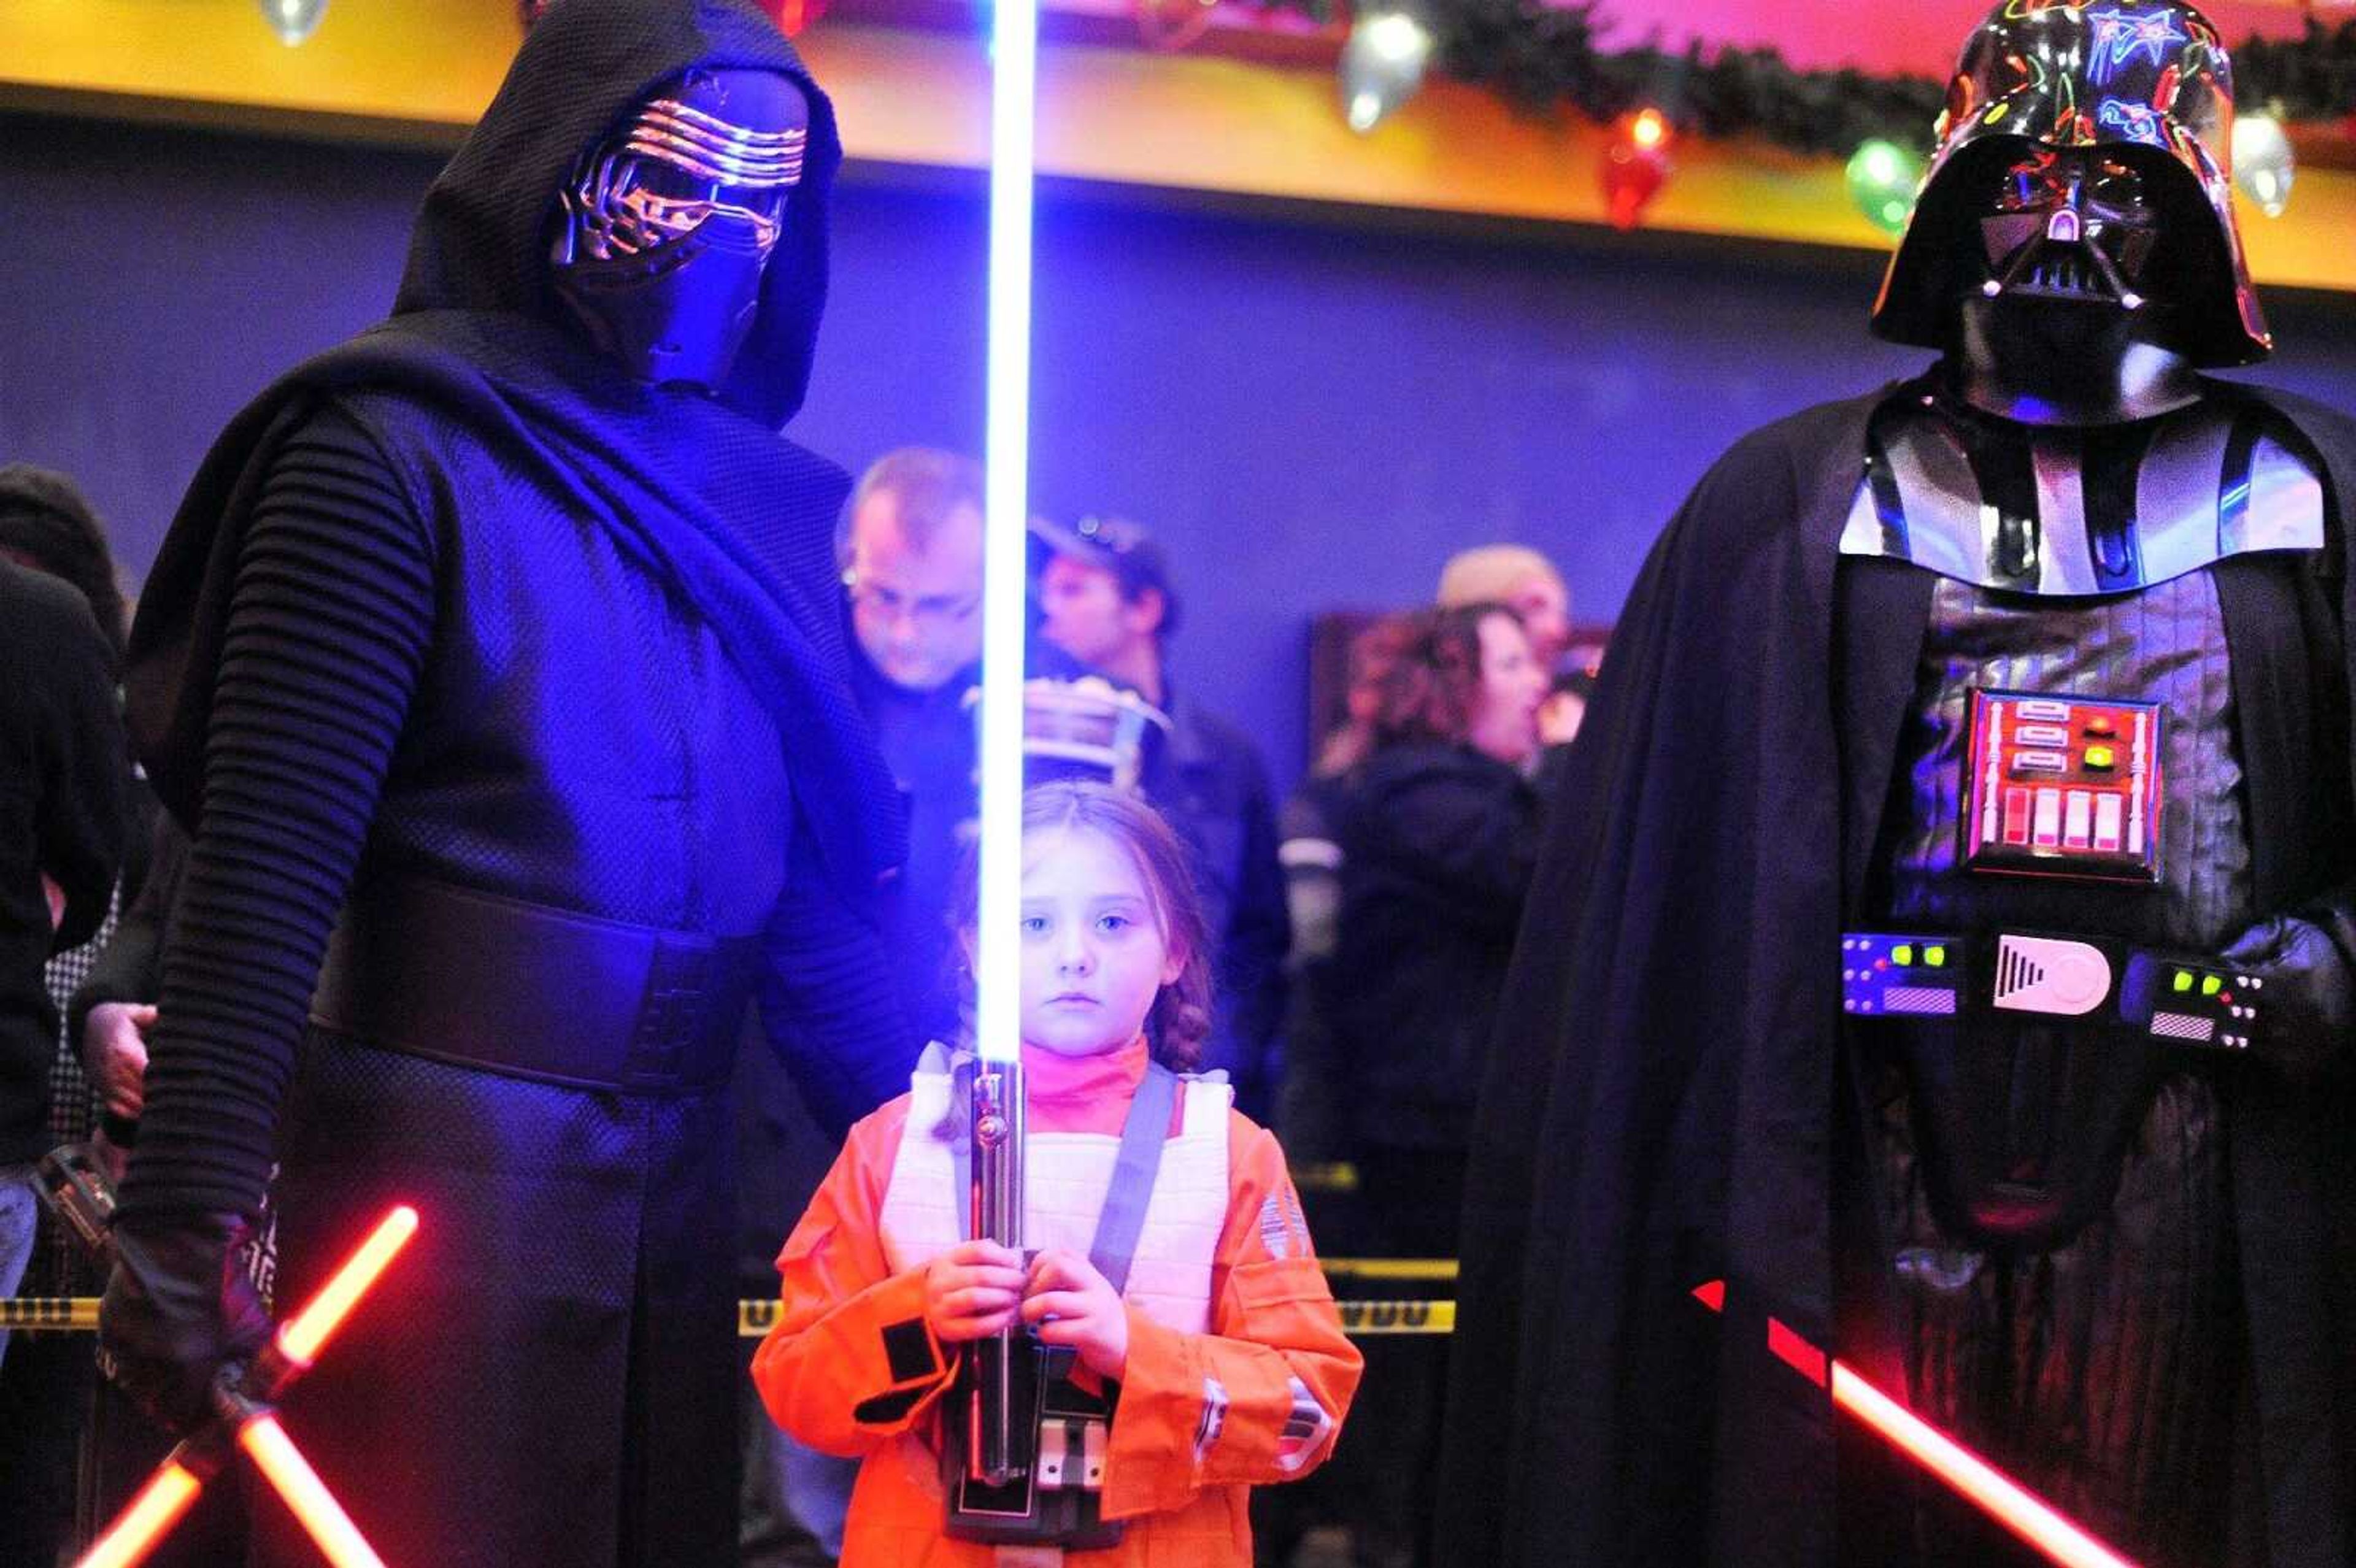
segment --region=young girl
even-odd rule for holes
[[[1119,1545],[1068,1553],[1076,1564],[1249,1565],[1248,1487],[1303,1476],[1329,1455],[1363,1365],[1342,1329],[1275,1137],[1234,1111],[1224,1083],[1181,1079],[1125,1290],[1118,1294],[1088,1259],[1129,1107],[1154,1061],[1183,1072],[1208,1027],[1207,939],[1179,841],[1150,808],[1098,784],[1064,783],[1033,787],[1024,797],[1020,1016],[1029,1097],[1025,1239],[1041,1249],[1033,1262],[988,1241],[962,1241],[956,1147],[965,1134],[948,1052],[932,1047],[905,1095],[861,1122],[781,1254],[782,1315],[756,1355],[753,1373],[772,1417],[805,1445],[863,1458],[845,1534],[844,1568],[958,1568],[1059,1561],[1055,1549],[994,1547],[948,1536],[938,1445],[944,1402],[964,1345],[1020,1321],[1077,1355],[1076,1382],[1119,1390],[1101,1473],[1100,1517],[1126,1522]]]

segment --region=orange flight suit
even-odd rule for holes
[[[1123,1541],[1108,1549],[1063,1553],[1073,1568],[1248,1568],[1253,1559],[1247,1506],[1250,1486],[1304,1476],[1328,1455],[1363,1369],[1312,1251],[1280,1147],[1271,1134],[1229,1109],[1228,1206],[1212,1261],[1209,1334],[1181,1334],[1129,1306],[1130,1349],[1106,1457],[1101,1517],[1128,1523]],[[861,1121],[780,1255],[781,1316],[756,1353],[753,1374],[771,1416],[800,1442],[828,1453],[863,1457],[844,1535],[843,1568],[995,1568],[1056,1558],[947,1538],[935,1437],[941,1394],[954,1377],[957,1347],[941,1345],[926,1326],[924,1268],[890,1272],[879,1223],[910,1105],[905,1095]],[[1077,1067],[1028,1051],[1033,1130],[1117,1131],[1146,1061],[1142,1043]],[[1078,1098],[1057,1099],[1076,1072],[1091,1075]]]

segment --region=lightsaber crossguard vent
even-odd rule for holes
[[[79,1563],[76,1568],[129,1568],[144,1559],[193,1503],[205,1483],[227,1461],[230,1445],[243,1451],[279,1493],[334,1568],[384,1568],[380,1561],[284,1431],[270,1404],[311,1365],[327,1342],[414,1233],[419,1223],[415,1210],[402,1205],[390,1211],[304,1309],[281,1325],[269,1346],[241,1376],[224,1376],[213,1390],[214,1420],[177,1445],[130,1505]]]

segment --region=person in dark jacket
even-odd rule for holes
[[[980,676],[983,471],[970,457],[937,449],[908,446],[885,453],[864,471],[844,515],[839,545],[851,636],[852,690],[870,722],[908,810],[909,854],[906,873],[894,891],[892,951],[913,1021],[927,1039],[951,1039],[957,1028],[958,988],[952,975],[951,887],[957,867],[969,847],[978,808],[974,694]],[[783,1215],[788,1228],[801,1209],[798,1203]]]
[[[1088,517],[1069,527],[1034,519],[1032,533],[1046,552],[1038,584],[1042,638],[1091,670],[1101,673],[1168,715],[1169,731],[1147,747],[1141,788],[1190,846],[1215,941],[1216,1016],[1202,1064],[1228,1072],[1240,1108],[1258,1118],[1271,1115],[1282,1072],[1280,1042],[1288,982],[1284,963],[1291,937],[1272,795],[1258,747],[1239,727],[1209,709],[1171,677],[1170,644],[1180,624],[1181,604],[1162,549],[1142,527],[1126,518]]]
[[[1536,716],[1547,680],[1514,612],[1483,603],[1405,616],[1375,631],[1367,663],[1376,672],[1369,752],[1335,791],[1333,831],[1342,853],[1334,952],[1314,973],[1332,1026],[1325,1061],[1302,1067],[1329,1076],[1345,1117],[1343,1148],[1358,1173],[1360,1220],[1375,1254],[1438,1259],[1453,1255],[1472,1107],[1541,831],[1540,798],[1523,771],[1538,754]],[[1365,1386],[1372,1405],[1337,1460],[1362,1562],[1419,1564],[1428,1560],[1444,1363],[1428,1342],[1377,1347],[1383,1368]]]
[[[914,1054],[879,947],[876,900],[901,856],[896,797],[848,688],[830,543],[848,476],[776,433],[803,400],[826,284],[826,202],[840,150],[830,105],[768,16],[744,0],[564,0],[532,27],[494,102],[427,195],[391,319],[285,377],[233,422],[203,464],[152,572],[132,640],[131,706],[141,758],[192,841],[153,1028],[139,1140],[123,1183],[102,1337],[123,1382],[169,1423],[194,1423],[217,1374],[253,1350],[263,1328],[232,1254],[278,1156],[279,1299],[300,1303],[392,1202],[419,1210],[419,1235],[296,1394],[304,1448],[388,1561],[444,1563],[724,1562],[734,1553],[736,1472],[730,1068],[750,993],[821,1118],[838,1130],[889,1093]],[[305,1560],[301,1532],[269,1506],[253,1526],[261,1561]]]
[[[48,1147],[48,1079],[59,1023],[45,983],[45,965],[53,952],[79,945],[92,936],[107,913],[124,836],[123,745],[107,646],[82,596],[62,581],[0,560],[0,1295],[13,1294],[32,1248],[36,1209],[32,1167]]]
[[[1463,1154],[1495,1008],[1537,850],[1540,800],[1523,771],[1538,754],[1535,715],[1547,684],[1515,614],[1498,604],[1479,604],[1408,616],[1391,630],[1370,754],[1346,778],[1334,827],[1344,859],[1334,953],[1326,971],[1334,1022],[1334,1069],[1351,1087],[1349,1146],[1373,1211],[1399,1256],[1445,1256],[1453,1246]]]
[[[57,1557],[72,1519],[76,1493],[75,1456],[96,1371],[90,1343],[78,1336],[37,1335],[17,1339],[0,1371],[0,1562],[48,1562]],[[109,688],[119,682],[129,623],[104,525],[77,484],[62,473],[22,462],[0,465],[0,557],[68,584],[82,596],[106,644]],[[49,1070],[46,1147],[80,1142],[91,1136],[94,1115],[89,1079],[73,1044],[77,1032],[70,1017],[58,1035]],[[37,1296],[71,1296],[91,1292],[95,1271],[72,1232],[45,1214],[18,1293]],[[134,777],[127,748],[118,758],[125,816],[117,909],[134,899],[145,877],[153,799]],[[116,929],[111,914],[81,945],[57,951],[46,967],[50,1002],[63,1011]]]

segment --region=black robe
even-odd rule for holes
[[[1746,437],[1710,470],[1655,548],[1631,599],[1561,790],[1531,894],[1472,1139],[1440,1531],[1444,1560],[1469,1568],[1728,1564],[1824,1568],[1859,1548],[1836,1540],[1836,1416],[1826,1392],[1765,1350],[1768,1315],[1901,1389],[1893,1338],[1871,1315],[1836,1324],[1879,1267],[1840,1172],[1863,1147],[1840,1050],[1837,941],[1874,843],[1922,639],[1929,575],[1876,561],[1836,592],[1839,534],[1858,486],[1875,395],[1806,411]],[[2350,1563],[2356,1363],[2344,1326],[2356,1297],[2349,1207],[2356,1169],[2347,1079],[2302,1087],[2255,1061],[2226,1091],[2271,1568]],[[2230,643],[2263,616],[2297,615],[2305,658],[2234,660],[2259,908],[2284,909],[2310,895],[2320,856],[2281,825],[2347,817],[2349,802],[2305,813],[2308,737],[2343,746],[2351,670],[2340,551],[2356,477],[2356,425],[2320,407],[2268,390],[2211,383],[2218,396],[2254,397],[2286,417],[2318,450],[2328,477],[2329,571],[2286,574],[2248,556],[2215,569]],[[1728,1281],[1724,1318],[1691,1300],[1696,1285]]]

